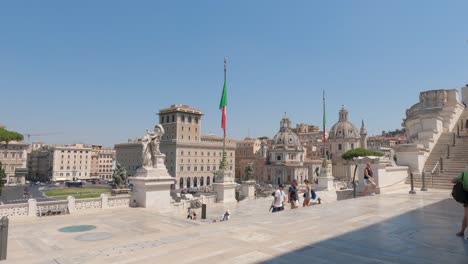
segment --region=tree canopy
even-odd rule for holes
[[[351,160],[356,157],[373,156],[382,156],[385,154],[380,152],[368,150],[363,148],[355,148],[357,149],[353,149],[346,152],[342,155],[342,158],[346,160]]]
[[[0,128],[0,142],[20,141],[23,140],[23,135],[13,131],[10,131],[4,128]]]

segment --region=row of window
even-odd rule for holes
[[[69,172],[65,173],[60,173],[59,175],[63,177],[64,176],[71,176],[71,173],[68,173]],[[73,171],[72,175],[73,173],[73,176],[77,176],[75,171],[74,173]],[[82,173],[79,173],[78,176],[82,176]],[[86,173],[85,171],[84,176],[87,176],[87,172]]]
[[[61,153],[65,153],[66,152],[65,150],[61,150]],[[78,153],[77,150],[74,150],[73,153]],[[70,150],[67,151],[68,153],[72,153],[72,151]],[[84,153],[88,153],[90,151],[85,151]],[[79,153],[83,153],[83,152],[84,151],[79,151]]]
[[[76,161],[76,159],[73,163],[73,164],[77,164]],[[64,164],[64,162],[62,159],[61,164]],[[70,164],[70,161],[67,161],[67,164]],[[82,161],[79,161],[79,164],[82,164]],[[85,160],[85,164],[88,164],[87,160],[86,162]]]
[[[10,158],[21,158],[23,157],[23,153],[21,152],[19,153],[10,153]],[[3,155],[6,160],[8,157],[8,153],[4,153],[4,155]]]
[[[184,152],[185,151],[181,150],[180,155],[183,156],[184,156]],[[229,152],[229,156],[233,157],[233,153],[231,152]],[[196,155],[197,157],[198,153],[196,150],[194,153],[195,157]],[[212,156],[216,156],[216,152],[212,152]],[[218,152],[218,156],[222,156],[222,152]],[[192,155],[191,154],[191,151],[188,151],[188,156]],[[207,156],[210,156],[211,155],[210,152],[207,152]],[[205,153],[203,152],[201,152],[201,156],[204,156]]]
[[[206,171],[210,171],[211,167],[213,171],[216,171],[216,165],[211,165],[213,166],[207,165],[206,167]],[[194,166],[193,169],[194,172],[198,171],[198,166]],[[184,166],[180,166],[180,167],[179,171],[182,172],[184,171]],[[186,171],[191,171],[191,166],[187,166],[186,169]],[[205,166],[200,166],[200,171],[204,171]],[[232,170],[232,165],[230,165],[230,170]]]
[[[172,123],[176,122],[176,116],[174,115],[168,116],[170,115],[165,115],[167,116],[160,116],[160,122],[161,124],[168,123],[172,122]],[[186,120],[185,115],[181,115],[180,118],[180,122],[185,122]],[[188,123],[192,123],[192,116],[188,115],[187,118]],[[198,117],[194,117],[193,119],[195,124],[197,124],[199,123],[199,119]]]
[[[112,165],[99,165],[99,168],[108,168],[112,167]]]
[[[60,166],[60,170],[64,170],[64,166]],[[70,170],[71,167],[69,166],[68,167],[67,165],[66,170]],[[72,167],[74,169],[72,170],[76,170],[78,168],[75,166]],[[79,166],[79,170],[83,169],[81,168],[83,167]],[[87,166],[85,166],[85,170],[87,170]]]
[[[2,144],[1,146],[0,144],[0,149],[9,149],[22,150],[27,148],[25,146],[23,149],[23,146],[17,146],[9,144],[9,145]]]
[[[63,155],[61,155],[61,158],[63,159],[66,157]],[[83,158],[81,154],[79,157],[81,160]],[[85,155],[85,159],[88,159],[88,157],[89,156]],[[76,159],[77,157],[75,154],[73,158]],[[72,158],[70,157],[72,156],[68,155],[68,159]]]
[[[204,185],[204,177],[192,177],[194,178],[189,177],[183,178],[185,177],[181,177],[179,180],[179,187],[180,189],[196,187],[203,187]],[[207,176],[206,179],[206,184],[208,187],[211,183],[210,180],[210,176]]]

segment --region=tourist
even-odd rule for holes
[[[228,221],[230,218],[230,211],[228,210],[221,216],[220,221]]]
[[[468,198],[468,171],[466,171],[461,173],[456,177],[452,179],[452,183],[455,183],[462,182],[463,188],[465,192],[465,197],[467,197]],[[463,203],[464,209],[464,215],[460,231],[455,235],[459,236],[464,236],[464,233],[468,225],[468,203]],[[468,199],[464,199],[466,200],[464,201],[468,201]]]
[[[292,182],[291,186],[289,188],[289,201],[291,204],[291,209],[294,209],[298,207],[299,205],[298,197],[297,192],[297,181],[295,178]]]
[[[193,210],[192,216],[192,220],[196,220],[197,216],[196,212],[194,211]]]
[[[365,195],[366,197],[369,186],[370,185],[372,185],[372,191],[371,195],[375,195],[375,193],[374,193],[377,187],[377,183],[376,185],[373,175],[373,172],[371,168],[371,164],[369,163],[367,163],[364,171],[365,187],[363,193],[364,197]]]
[[[304,197],[303,206],[303,207],[308,206],[311,198],[311,187],[310,183],[308,179],[305,179],[304,182],[306,184],[306,188],[303,197]]]
[[[191,207],[189,208],[188,209],[187,214],[188,212],[187,219],[193,219],[192,216],[192,211]]]
[[[278,189],[275,191],[274,195],[273,208],[272,213],[277,212],[284,210],[284,203],[286,202],[285,199],[286,196],[283,189],[284,189],[284,185],[280,184]]]

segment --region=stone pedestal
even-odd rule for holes
[[[174,184],[174,178],[169,175],[163,163],[163,165],[156,168],[142,168],[138,169],[134,177],[129,178],[133,186],[132,202],[135,206],[154,209],[159,212],[168,212],[171,208],[171,199],[170,192],[171,184]]]
[[[247,180],[249,181],[244,181],[242,184],[242,192],[243,196],[247,199],[250,199],[255,198],[255,187],[256,181],[254,180]]]
[[[421,173],[427,159],[429,155],[428,149],[424,148],[422,145],[414,144],[400,144],[396,146],[395,153],[397,157],[397,164],[401,166],[409,166],[411,170],[414,174],[419,174]]]
[[[322,165],[322,166],[318,180],[317,191],[334,191],[335,189],[334,182],[334,178],[332,175],[332,166],[331,161],[324,161]]]
[[[224,203],[237,202],[235,198],[235,191],[236,183],[234,183],[233,173],[229,171],[219,171],[215,173],[216,181],[217,182],[213,183],[213,188],[217,198],[217,203]]]

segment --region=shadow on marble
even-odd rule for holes
[[[459,228],[463,213],[463,207],[452,199],[447,199],[368,226],[339,236],[316,243],[311,244],[261,263],[315,263],[377,263],[438,264],[443,263],[464,264],[468,263],[468,240],[454,236]],[[307,236],[307,231],[297,234],[301,236]]]

